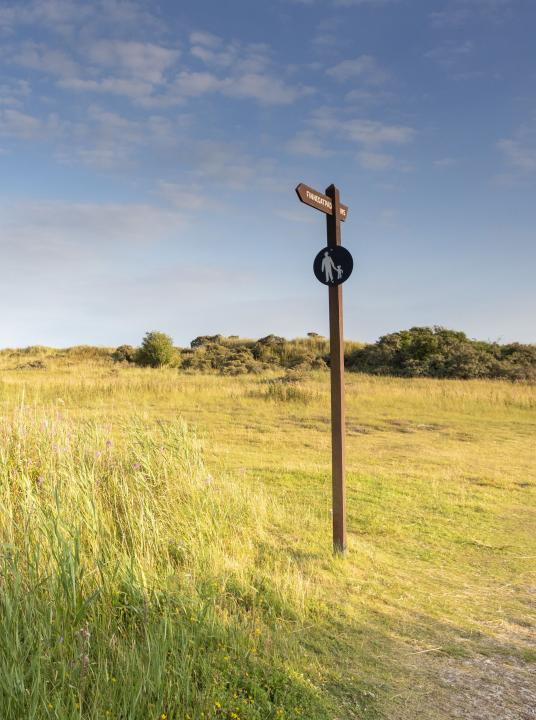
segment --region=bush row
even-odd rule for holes
[[[426,377],[472,379],[477,378],[504,378],[513,380],[536,381],[536,345],[525,345],[518,343],[503,344],[471,340],[463,332],[450,330],[440,327],[415,327],[410,329],[382,336],[377,342],[349,353],[346,358],[346,365],[351,369],[367,373],[408,377]]]
[[[518,343],[502,344],[469,339],[465,333],[437,327],[416,327],[382,336],[377,342],[367,345],[349,342],[345,345],[345,365],[350,370],[374,374],[408,377],[470,378],[502,378],[525,381],[536,381],[536,345],[525,345]],[[230,375],[261,372],[270,369],[281,369],[303,371],[327,368],[329,364],[329,341],[315,333],[309,333],[308,338],[289,340],[271,334],[257,340],[241,339],[236,336],[225,337],[221,335],[199,336],[192,341],[189,349],[174,348],[172,339],[162,332],[147,333],[139,349],[124,345],[115,350],[113,360],[152,366],[170,365],[197,372],[215,371]]]

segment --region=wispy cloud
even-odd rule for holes
[[[327,69],[325,73],[340,82],[345,82],[351,80],[358,80],[368,85],[379,85],[384,83],[389,77],[388,73],[383,69],[375,58],[369,55],[362,55],[354,59],[347,59]]]
[[[184,184],[161,181],[159,184],[159,190],[160,194],[173,208],[188,213],[196,212],[204,208],[210,207],[214,210],[215,200],[204,195],[199,184]]]
[[[137,27],[148,29],[162,29],[162,24],[153,12],[149,12],[139,3],[129,0],[96,0],[90,3],[81,3],[76,0],[32,0],[6,4],[0,11],[0,30],[10,34],[19,26],[36,25],[62,36],[72,36],[76,28],[82,26],[98,25],[127,30]]]
[[[0,239],[4,278],[25,276],[30,295],[39,294],[39,288],[58,288],[60,296],[64,287],[83,288],[85,280],[91,279],[92,283],[103,276],[118,277],[131,273],[134,258],[150,251],[151,247],[175,239],[185,228],[184,215],[178,211],[145,204],[97,203],[77,203],[41,201],[23,201],[0,206],[2,218],[2,233]],[[36,295],[33,302],[39,306]]]
[[[498,141],[497,146],[512,169],[520,176],[525,176],[536,172],[536,117],[531,124],[525,125],[521,127],[509,138],[504,138]]]
[[[271,185],[274,177],[274,161],[268,158],[258,157],[250,153],[239,143],[221,142],[210,140],[204,140],[195,144],[193,148],[193,163],[195,168],[194,173],[198,180],[204,182],[216,182],[225,186],[240,189],[253,185]]]
[[[332,154],[312,131],[306,131],[308,130],[296,134],[287,144],[286,147],[289,152],[293,154],[317,158],[327,157]]]
[[[369,148],[374,148],[387,144],[403,145],[412,141],[415,136],[415,130],[409,126],[388,124],[380,121],[361,118],[350,118],[345,119],[338,113],[331,108],[320,108],[313,115],[310,122],[313,127],[322,132],[335,132],[347,139]]]
[[[372,106],[392,102],[397,99],[395,93],[378,88],[373,88],[365,89],[357,88],[348,92],[344,97],[344,99],[348,104],[366,106]]]
[[[127,76],[153,84],[163,83],[165,71],[175,64],[180,54],[178,48],[170,48],[147,42],[122,41],[118,40],[100,40],[91,44],[88,54],[89,59],[97,65],[121,71]]]
[[[358,159],[362,167],[371,170],[383,171],[391,167],[395,164],[395,158],[389,154],[366,151],[358,153]]]
[[[14,107],[21,106],[29,95],[31,91],[29,82],[25,80],[8,79],[8,80],[0,85],[0,106],[10,106]]]
[[[425,53],[425,57],[436,62],[444,68],[449,69],[454,67],[465,61],[474,51],[474,46],[472,42],[468,40],[462,43],[451,43],[438,46]]]
[[[450,0],[443,9],[432,11],[429,16],[431,24],[436,27],[460,26],[472,19],[489,20],[493,22],[497,22],[509,16],[514,10],[517,0]]]
[[[223,81],[221,89],[225,96],[237,98],[250,98],[267,105],[288,104],[292,103],[299,98],[312,93],[313,89],[307,86],[291,86],[278,77],[264,74],[248,73],[235,79],[229,78]]]
[[[188,57],[181,60],[181,48],[166,46],[153,42],[91,37],[86,32],[84,40],[74,51],[49,47],[41,43],[28,43],[8,53],[10,62],[25,68],[55,76],[59,87],[78,93],[119,95],[143,107],[171,107],[193,98],[216,93],[228,98],[252,100],[262,105],[286,105],[312,92],[312,88],[299,83],[292,84],[284,78],[284,73],[274,64],[269,48],[264,44],[224,43],[222,39],[208,33],[196,32],[190,35],[191,44]]]
[[[99,93],[117,95],[123,96],[137,103],[144,104],[151,104],[154,88],[153,84],[138,79],[110,76],[112,77],[104,77],[98,80],[85,78],[75,77],[61,80],[57,83],[61,88],[78,92]]]
[[[451,157],[442,157],[444,158],[439,158],[433,161],[433,165],[438,168],[447,168],[455,166],[459,163],[459,159]]]
[[[334,5],[341,7],[363,6],[367,6],[378,7],[394,3],[399,2],[399,0],[333,0]]]
[[[45,73],[62,78],[76,77],[80,71],[78,64],[70,57],[60,50],[53,49],[41,44],[31,42],[27,42],[22,45],[21,49],[10,58],[10,61],[19,66]]]
[[[204,31],[195,31],[190,34],[190,42],[192,46],[202,46],[208,48],[215,48],[219,47],[223,44],[223,40],[220,37],[208,32]]]
[[[336,7],[350,7],[365,6],[378,7],[398,2],[401,0],[331,0],[331,4]],[[318,4],[327,2],[327,0],[284,0],[285,2],[289,2],[297,4],[308,5]]]
[[[36,117],[13,108],[0,109],[0,136],[4,136],[22,139],[30,139],[40,135],[44,127],[42,121]]]

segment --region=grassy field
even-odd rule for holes
[[[38,350],[24,355],[0,353],[0,479],[2,498],[0,521],[0,716],[2,720],[98,718],[179,720],[208,718],[232,720],[388,718],[392,720],[460,718],[532,718],[536,700],[536,387],[491,381],[404,380],[347,374],[349,552],[344,560],[331,555],[329,376],[323,371],[286,384],[275,375],[228,377],[126,367],[70,355],[48,362],[46,369],[22,367],[45,355]]]

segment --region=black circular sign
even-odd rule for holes
[[[353,259],[349,251],[340,245],[332,248],[326,247],[319,252],[314,261],[313,268],[316,278],[322,283],[329,286],[336,286],[346,281],[352,273],[353,267]]]

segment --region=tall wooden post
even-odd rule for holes
[[[330,353],[331,379],[332,450],[332,483],[333,505],[333,546],[335,552],[344,553],[347,545],[346,528],[345,448],[344,365],[343,307],[342,294],[342,285],[329,286]],[[341,245],[339,191],[333,184],[326,189],[326,194],[332,201],[332,214],[326,215],[328,247],[332,248]]]
[[[340,222],[346,220],[349,208],[340,204],[339,191],[333,184],[328,187],[325,195],[301,182],[295,189],[300,201],[326,214],[328,248],[323,248],[317,255],[313,264],[313,270],[317,279],[329,288],[330,345],[331,382],[332,468],[333,547],[335,553],[345,553],[347,545],[346,522],[345,448],[344,366],[344,353],[342,283],[351,275],[353,268],[353,260],[350,253],[341,244]]]

